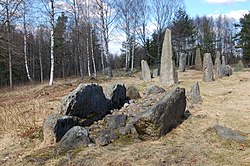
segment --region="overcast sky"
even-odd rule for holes
[[[213,16],[215,17],[220,15],[221,14],[229,16],[227,17],[232,17],[238,20],[245,14],[249,12],[247,11],[250,10],[250,0],[184,0],[185,2],[186,10],[188,14],[192,17],[195,17],[196,15],[201,16],[205,15],[209,16]],[[121,42],[122,38],[123,39],[125,40],[125,36],[120,35],[122,34],[118,34],[115,36],[113,36],[110,42],[110,52],[114,54],[120,54]],[[153,27],[149,28],[153,31]]]

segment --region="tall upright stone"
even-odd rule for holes
[[[220,53],[218,50],[216,54],[215,65],[215,78],[217,79],[218,78],[222,78],[223,77],[222,68],[220,57]]]
[[[202,69],[202,63],[200,51],[200,48],[197,48],[196,51],[195,64],[195,69],[199,71],[203,70]]]
[[[149,67],[147,63],[147,61],[143,60],[141,62],[142,73],[142,77],[144,81],[149,82],[151,81],[151,72]]]
[[[179,71],[184,72],[186,71],[186,66],[187,54],[183,53],[181,53],[179,61]]]
[[[160,75],[160,81],[166,85],[169,86],[178,82],[178,78],[177,73],[175,69],[175,66],[172,59],[172,52],[171,35],[171,31],[168,29],[166,29],[162,50],[161,60]]]
[[[203,61],[203,81],[208,82],[214,81],[213,65],[211,55],[210,53],[205,53]]]
[[[226,65],[225,56],[222,56],[222,67],[225,67]]]

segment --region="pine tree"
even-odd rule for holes
[[[241,17],[239,24],[236,24],[236,27],[240,27],[241,29],[240,31],[236,36],[239,41],[240,45],[237,47],[242,48],[243,52],[243,58],[248,64],[250,61],[250,11],[249,13],[244,15],[242,19]]]

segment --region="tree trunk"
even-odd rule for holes
[[[86,49],[87,53],[87,64],[88,76],[90,77],[91,76],[90,65],[90,60],[89,47],[89,36],[87,31],[86,44],[87,49],[86,47],[87,51]]]
[[[91,44],[91,50],[92,60],[94,73],[94,77],[98,76],[97,75],[96,71],[96,67],[94,55],[93,42],[93,36],[92,25],[91,28],[90,40]]]
[[[51,11],[50,15],[51,19],[50,22],[51,20],[51,63],[50,76],[49,85],[50,87],[53,83],[54,75],[54,0],[50,0],[51,6]]]
[[[39,58],[40,72],[40,80],[42,84],[43,82],[43,70],[42,59],[41,48],[41,44],[40,40],[42,39],[39,39]]]
[[[13,88],[12,73],[12,57],[10,45],[10,39],[11,41],[10,36],[10,32],[11,34],[10,27],[10,17],[9,19],[10,15],[9,10],[8,6],[9,7],[7,3],[6,7],[6,11],[7,21],[6,19],[7,27],[7,35],[8,47],[7,45],[8,49],[9,65],[9,84],[11,89]]]
[[[25,1],[23,1],[24,5],[23,21],[24,31],[24,55],[25,67],[27,76],[29,81],[32,82],[32,78],[31,78],[28,65],[27,56],[27,37],[26,22],[26,5]]]

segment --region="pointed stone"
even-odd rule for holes
[[[160,81],[165,84],[165,85],[170,86],[177,83],[178,81],[178,76],[176,70],[175,72],[175,67],[172,58],[172,51],[171,36],[171,32],[168,28],[165,33],[163,45],[161,59],[160,76]]]
[[[186,64],[187,54],[183,53],[181,53],[179,61],[179,71],[184,72],[186,71]]]
[[[195,84],[191,86],[191,90],[190,94],[191,96],[191,100],[192,104],[197,104],[202,102],[201,95],[200,94],[200,90],[198,82],[195,83]]]
[[[205,53],[203,61],[203,81],[205,82],[209,82],[214,81],[213,66],[211,55],[210,53]]]
[[[147,61],[143,60],[141,62],[142,73],[142,77],[144,81],[149,82],[151,81],[151,72],[149,67],[147,63]]]
[[[202,69],[202,63],[200,51],[200,48],[197,48],[196,51],[195,64],[195,69],[199,71],[203,70]]]

